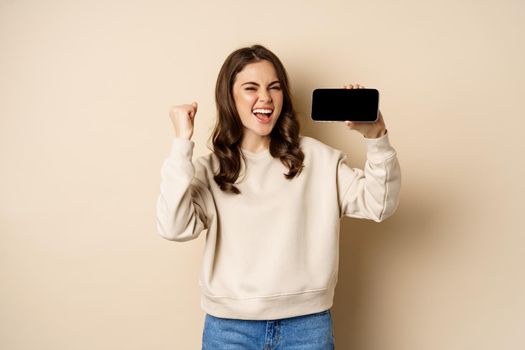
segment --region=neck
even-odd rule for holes
[[[270,141],[270,137],[268,136],[258,136],[260,135],[250,137],[247,135],[245,135],[241,143],[241,148],[242,148],[250,152],[257,153],[261,151],[269,149]]]

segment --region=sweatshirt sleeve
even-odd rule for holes
[[[169,240],[182,242],[197,238],[202,231],[207,228],[207,216],[206,203],[210,203],[211,194],[205,183],[195,176],[195,167],[191,160],[195,143],[188,139],[174,138],[169,155],[165,160],[161,169],[161,176],[160,193],[157,200],[156,210],[158,234]]]
[[[401,183],[401,172],[395,149],[390,145],[388,133],[378,138],[372,139],[365,138],[367,149],[367,159],[363,170],[355,168],[351,168],[345,163],[346,155],[340,151],[337,171],[340,212],[340,217],[345,216],[356,218],[369,219],[379,223],[392,215],[398,206]]]

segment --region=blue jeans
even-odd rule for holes
[[[318,313],[274,320],[243,320],[219,318],[206,313],[202,339],[202,350],[330,350],[334,349],[333,325],[330,310],[326,310]]]

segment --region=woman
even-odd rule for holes
[[[379,222],[392,215],[398,204],[401,176],[396,153],[390,144],[382,114],[375,123],[358,123],[346,122],[346,126],[361,133],[367,146],[367,159],[364,170],[351,168],[345,162],[346,156],[341,152],[313,138],[300,135],[300,127],[293,108],[286,71],[280,61],[272,52],[260,45],[235,50],[226,59],[219,73],[215,91],[218,116],[212,138],[214,151],[191,162],[194,144],[191,140],[197,107],[197,102],[171,107],[170,115],[175,131],[170,153],[161,169],[162,178],[157,206],[157,229],[164,238],[181,242],[197,238],[203,230],[207,231],[199,284],[201,288],[201,307],[206,313],[203,335],[203,349],[330,349],[334,348],[333,327],[330,310],[337,281],[340,219],[344,216],[369,219]],[[358,83],[344,88],[363,88]]]

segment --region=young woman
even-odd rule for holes
[[[194,144],[191,140],[197,108],[197,102],[172,107],[169,113],[175,132],[169,155],[162,166],[160,192],[157,202],[157,227],[160,235],[169,240],[182,242],[197,238],[203,230],[207,231],[199,282],[201,289],[201,307],[206,313],[202,341],[203,349],[333,349],[334,342],[331,312],[338,271],[338,263],[340,219],[344,216],[381,221],[392,215],[397,206],[401,182],[401,175],[396,153],[390,144],[382,114],[375,123],[358,123],[346,122],[346,126],[361,133],[367,146],[367,159],[364,170],[348,167],[344,153],[310,137],[302,136],[292,103],[287,73],[280,60],[270,51],[259,44],[234,51],[226,59],[218,76],[215,93],[218,115],[212,136],[213,152],[192,161]],[[344,88],[363,88],[358,83]]]

